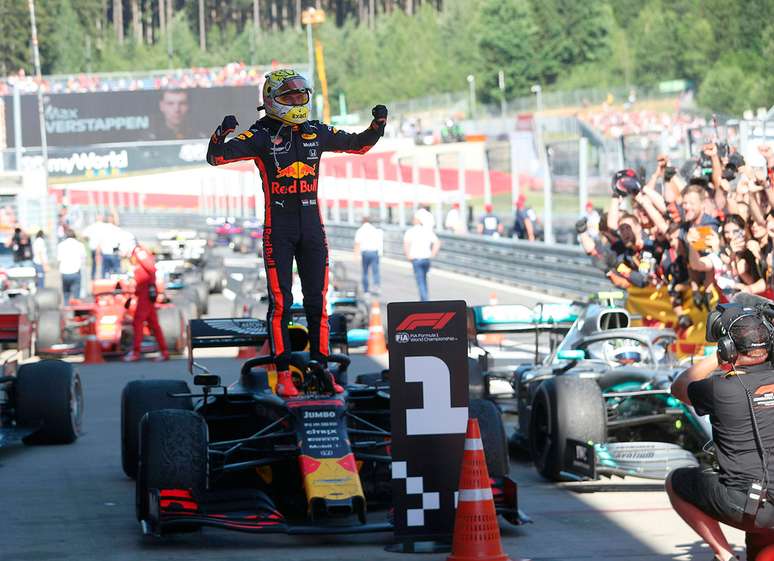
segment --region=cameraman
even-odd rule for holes
[[[774,462],[769,462],[769,455],[774,449],[774,370],[768,361],[772,332],[755,309],[735,306],[725,309],[719,320],[721,335],[718,354],[706,358],[680,374],[673,382],[671,392],[679,400],[694,407],[697,413],[710,415],[719,471],[704,470],[700,467],[677,469],[670,474],[665,485],[673,507],[685,521],[714,551],[716,560],[725,561],[735,558],[718,522],[746,531],[747,559],[753,561],[761,550],[774,542]],[[757,496],[767,497],[761,501],[749,499],[754,481],[771,490],[769,495],[764,491]],[[753,423],[757,422],[758,439]],[[723,372],[717,372],[719,364]]]

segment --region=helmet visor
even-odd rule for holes
[[[310,101],[311,91],[305,78],[299,76],[286,80],[278,89],[274,96],[274,100],[279,104],[291,106],[298,106],[307,104]]]

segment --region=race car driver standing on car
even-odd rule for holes
[[[373,120],[366,130],[357,134],[344,132],[318,121],[309,120],[312,90],[305,78],[291,69],[273,71],[266,75],[262,93],[265,116],[226,143],[226,136],[239,126],[234,115],[227,115],[210,139],[206,160],[213,166],[241,160],[254,160],[262,179],[265,207],[263,251],[268,284],[269,306],[267,321],[272,352],[277,370],[277,394],[289,397],[298,395],[289,370],[291,353],[288,327],[293,300],[291,295],[293,263],[295,257],[303,293],[303,301],[310,337],[310,359],[327,365],[329,332],[326,302],[328,279],[328,253],[325,233],[317,198],[319,166],[321,155],[327,151],[364,154],[383,136],[388,112],[386,106],[378,105],[372,109]]]
[[[157,362],[169,360],[169,354],[163,332],[160,326],[155,306],[155,301],[157,296],[155,259],[152,253],[140,245],[136,245],[131,253],[130,260],[134,268],[135,291],[136,305],[133,321],[133,350],[122,359],[126,362],[133,362],[141,359],[141,345],[146,321],[157,341],[160,354],[155,360]]]

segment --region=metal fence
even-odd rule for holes
[[[468,235],[454,235],[439,233],[442,248],[432,264],[442,269],[540,292],[575,299],[585,299],[589,294],[610,288],[609,282],[599,270],[593,267],[589,258],[577,247]],[[342,224],[327,224],[329,246],[335,249],[351,251],[357,226]],[[386,256],[404,260],[403,239],[404,229],[388,226],[384,230],[384,252]]]
[[[589,294],[610,288],[609,282],[599,270],[593,267],[589,259],[579,247],[506,239],[497,239],[473,235],[456,235],[437,233],[442,243],[440,252],[433,262],[434,267],[471,276],[552,295],[575,299],[585,299]],[[162,229],[193,229],[203,231],[206,227],[205,217],[194,214],[166,214],[120,213],[121,225],[138,235],[155,233]],[[351,251],[358,226],[338,223],[327,223],[328,244],[332,249]],[[395,226],[384,226],[384,254],[390,258],[404,259],[403,246],[403,235],[406,229]]]

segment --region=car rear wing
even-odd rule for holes
[[[268,337],[267,321],[253,318],[208,318],[206,319],[195,319],[189,320],[189,344],[191,349],[227,347],[258,346],[263,344]]]
[[[263,345],[268,338],[267,322],[261,319],[251,318],[208,318],[189,320],[188,335],[190,350],[205,348],[234,347],[257,347]],[[330,314],[329,319],[330,344],[346,343],[347,339],[346,317],[340,314]],[[291,329],[291,346],[293,350],[304,350],[308,342],[305,331],[301,332]],[[304,317],[302,309],[290,315],[294,322]]]
[[[579,310],[578,306],[574,304],[544,303],[531,308],[524,305],[498,305],[476,306],[470,308],[472,325],[475,330],[475,334],[500,333],[532,331],[567,331],[577,319]]]

